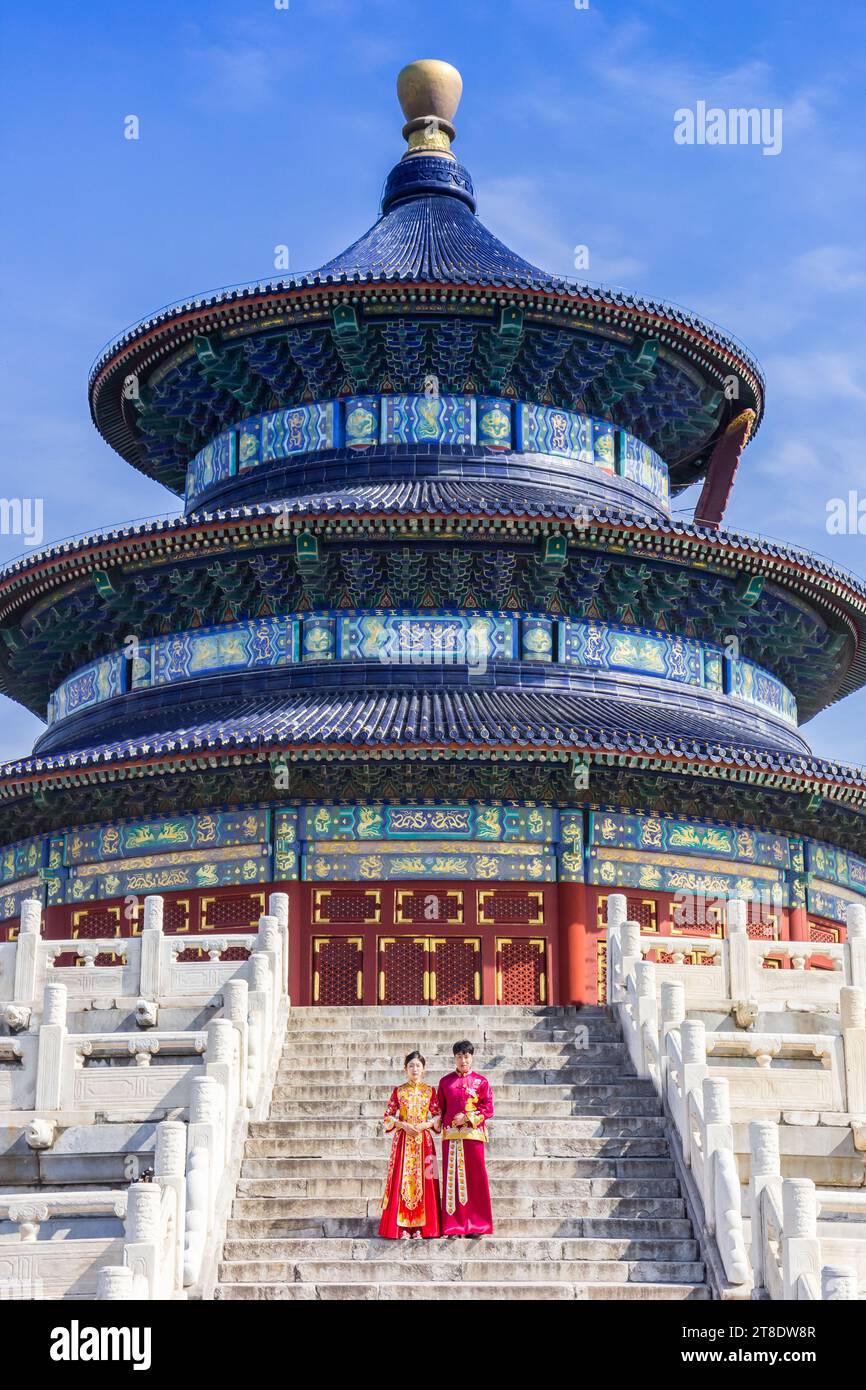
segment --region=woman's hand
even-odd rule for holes
[[[405,1121],[402,1126],[405,1132],[411,1137],[418,1137],[420,1132],[417,1127]]]

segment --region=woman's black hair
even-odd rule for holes
[[[426,1059],[419,1050],[414,1050],[407,1054],[404,1060],[404,1070],[412,1060],[420,1060],[423,1066],[426,1067]]]
[[[453,1055],[465,1054],[474,1055],[474,1046],[470,1040],[462,1040],[457,1042],[453,1046]]]

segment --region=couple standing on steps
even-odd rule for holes
[[[389,1239],[477,1236],[492,1234],[492,1215],[484,1146],[488,1138],[487,1123],[494,1115],[492,1091],[488,1081],[473,1069],[474,1045],[464,1039],[453,1045],[455,1070],[441,1079],[437,1090],[423,1081],[426,1060],[419,1051],[411,1051],[404,1060],[407,1082],[393,1090],[384,1117],[386,1133],[394,1132],[383,1198],[379,1235]],[[443,1135],[444,1201],[440,1197],[433,1133]]]

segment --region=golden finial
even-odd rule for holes
[[[462,79],[460,73],[450,64],[441,60],[427,59],[414,61],[403,68],[397,77],[397,93],[406,121],[402,133],[408,144],[408,154],[437,154],[452,158],[451,143],[457,133],[452,123],[462,95]]]

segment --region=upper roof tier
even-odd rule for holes
[[[425,391],[431,378],[443,393],[507,396],[570,408],[613,422],[650,446],[669,464],[674,493],[704,475],[715,442],[741,411],[763,412],[764,387],[760,367],[745,349],[722,330],[675,306],[549,274],[505,246],[478,220],[472,179],[450,150],[461,82],[451,65],[427,60],[404,68],[398,80],[408,149],[386,180],[380,218],[361,238],[313,273],[224,289],[162,309],[122,334],[99,355],[89,385],[92,416],[104,438],[133,465],[181,494],[190,458],[218,435],[256,412],[351,394]]]

